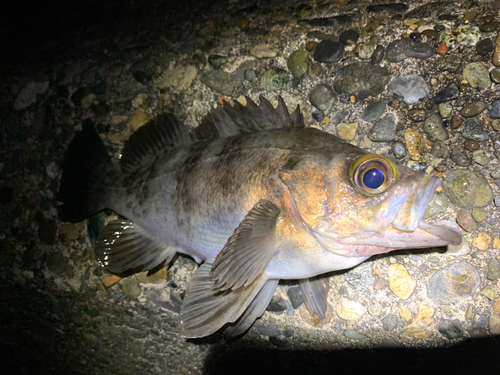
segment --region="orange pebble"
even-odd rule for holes
[[[219,97],[217,101],[219,105],[223,105],[224,103],[228,103],[227,97],[226,99],[224,96],[220,96],[222,97]]]
[[[122,279],[120,277],[116,275],[109,275],[111,276],[107,276],[104,280],[104,285],[107,287],[109,287],[113,285]]]
[[[448,51],[448,47],[443,43],[441,43],[438,47],[435,52],[443,56],[445,56],[446,55]]]

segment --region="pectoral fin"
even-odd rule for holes
[[[324,319],[327,308],[327,298],[329,287],[328,278],[324,276],[319,276],[311,278],[300,280],[299,287],[303,295],[305,304],[307,309],[315,313],[322,319]]]
[[[181,336],[187,338],[195,338],[207,336],[214,333],[227,323],[236,321],[252,302],[267,281],[264,275],[262,274],[255,278],[252,283],[246,286],[233,290],[220,291],[212,289],[213,283],[210,279],[209,273],[214,261],[213,259],[209,259],[198,269],[191,280],[185,295],[181,312],[180,331]]]
[[[262,200],[257,203],[249,212],[245,218],[240,224],[217,257],[210,272],[211,278],[214,281],[213,288],[223,291],[229,289],[237,289],[242,286],[246,286],[253,282],[259,274],[265,271],[275,252],[275,237],[276,221],[281,210],[275,205],[268,201]]]
[[[98,240],[95,249],[96,257],[100,264],[104,266],[112,273],[122,273],[128,270],[140,268],[140,271],[147,271],[152,269],[164,261],[168,263],[176,253],[176,249],[165,244],[153,238],[137,225],[130,221],[122,220],[114,220],[107,225]]]

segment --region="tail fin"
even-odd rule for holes
[[[104,203],[104,177],[110,173],[117,173],[115,169],[105,147],[93,126],[89,124],[84,124],[83,129],[76,134],[64,156],[63,163],[63,171],[58,199],[64,203],[59,209],[59,216],[63,221],[72,222],[76,222],[81,221],[105,208]]]

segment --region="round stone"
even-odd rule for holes
[[[455,130],[456,129],[464,122],[463,118],[457,115],[452,117],[450,122],[451,128]]]
[[[462,135],[465,139],[480,142],[484,142],[488,140],[489,138],[488,133],[484,131],[482,125],[478,124],[475,120],[471,119],[470,119],[465,122],[464,132],[463,130]]]
[[[413,109],[408,111],[408,116],[415,122],[421,122],[425,120],[425,110]]]
[[[375,49],[375,46],[371,44],[367,43],[362,43],[364,44],[361,44],[359,49],[358,56],[360,59],[365,60],[370,59]]]
[[[430,94],[429,88],[425,80],[421,77],[417,75],[410,75],[394,79],[388,86],[388,92],[397,97],[401,97],[405,103],[412,104],[418,102],[420,99],[425,98]]]
[[[362,115],[362,119],[367,122],[373,122],[379,119],[381,115],[382,115],[386,108],[386,103],[383,99],[379,101],[371,102],[364,110]]]
[[[446,159],[449,155],[450,152],[448,146],[443,143],[444,142],[438,141],[433,144],[431,151],[431,154],[437,158]]]
[[[396,40],[389,44],[386,51],[386,55],[387,59],[393,62],[399,62],[412,57],[420,59],[426,59],[434,55],[434,51],[431,47],[426,44],[416,41],[414,41],[408,38]]]
[[[388,114],[374,124],[370,130],[368,136],[370,140],[377,142],[385,142],[394,140],[396,137],[396,119],[395,115],[391,113],[392,114]]]
[[[478,142],[469,140],[466,140],[464,143],[464,148],[468,151],[472,152],[480,149],[480,145]]]
[[[272,69],[266,71],[263,75],[261,79],[261,87],[266,90],[273,91],[277,91],[282,90],[287,88],[289,84],[289,79],[288,74],[285,70],[278,68]]]
[[[472,87],[485,88],[490,88],[491,82],[489,75],[488,69],[480,62],[472,62],[467,65],[464,69],[463,73],[464,79],[468,81],[468,82]]]
[[[473,218],[476,222],[480,223],[486,220],[486,216],[485,211],[480,208],[473,208],[471,214]]]
[[[291,73],[293,77],[298,78],[302,77],[306,73],[308,69],[309,55],[307,51],[301,50],[295,50],[289,57],[287,62],[287,66]]]
[[[391,145],[391,149],[394,155],[397,159],[401,159],[407,155],[407,152],[405,146],[402,142],[395,142]]]
[[[371,56],[371,58],[370,60],[372,64],[379,64],[382,60],[384,56],[385,52],[385,48],[383,46],[379,45],[377,45]]]
[[[495,20],[491,20],[493,21],[486,22],[481,25],[480,30],[483,32],[491,32],[495,31],[498,27],[499,26],[499,22]]]
[[[316,47],[314,51],[314,59],[319,62],[326,63],[330,63],[338,61],[342,58],[344,51],[344,45],[339,42],[335,42],[328,40],[322,40]]]
[[[496,280],[500,279],[500,263],[497,259],[493,258],[491,259],[490,259],[488,263],[488,267],[487,278],[490,280]]]
[[[483,112],[486,106],[486,104],[482,101],[478,101],[468,105],[461,110],[460,113],[462,116],[467,118],[476,116]]]
[[[438,106],[438,110],[442,118],[447,118],[451,116],[452,110],[453,108],[451,104],[447,103],[440,103]]]
[[[349,45],[356,44],[359,37],[359,33],[355,30],[347,30],[343,32],[342,32],[339,37],[339,41],[344,45]]]
[[[484,166],[489,163],[490,159],[486,153],[482,150],[476,150],[478,151],[474,151],[472,155],[472,160],[478,164],[482,166]]]
[[[461,151],[454,148],[451,152],[451,158],[453,162],[459,166],[464,167],[468,167],[471,163],[470,159]]]
[[[495,119],[500,118],[500,100],[498,99],[494,101],[493,101],[490,113],[490,118],[491,118]]]
[[[475,207],[485,207],[493,200],[493,192],[487,180],[480,172],[465,170],[453,170],[447,175],[442,184],[445,193],[452,203],[459,207],[466,209],[471,209]]]
[[[479,55],[484,56],[493,51],[493,43],[491,39],[484,39],[480,41],[479,41],[477,45],[476,46],[476,50]]]
[[[427,29],[423,31],[422,34],[424,36],[431,40],[437,40],[439,36],[439,33],[436,31],[432,29]]]
[[[490,72],[490,77],[493,82],[497,84],[500,83],[500,69],[498,68],[494,69]]]
[[[478,229],[478,226],[475,220],[474,220],[469,212],[463,209],[459,209],[457,213],[457,217],[456,220],[459,226],[463,228],[465,231],[470,232],[474,231]]]
[[[423,131],[427,134],[429,139],[433,141],[440,140],[438,141],[443,141],[447,139],[448,135],[446,130],[443,126],[443,121],[438,114],[434,114],[426,119],[423,126]]]
[[[356,101],[363,100],[369,96],[376,96],[384,91],[386,85],[390,77],[388,69],[365,62],[356,62],[340,69],[334,81],[334,91],[341,94],[345,94],[349,97],[354,96]]]
[[[309,100],[313,106],[323,111],[331,109],[335,101],[335,95],[331,87],[325,85],[319,84],[310,92],[309,96]]]
[[[456,320],[445,320],[440,323],[438,329],[441,334],[449,340],[462,338],[463,336],[463,329],[461,324],[459,320],[455,319]]]
[[[458,87],[455,83],[451,83],[445,88],[436,94],[434,100],[436,104],[445,102],[453,100],[459,97],[460,92]]]

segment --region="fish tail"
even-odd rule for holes
[[[77,132],[64,156],[63,163],[63,171],[58,199],[63,203],[59,208],[59,215],[62,220],[68,222],[77,222],[81,221],[105,208],[105,186],[104,182],[105,178],[111,174],[118,174],[104,145],[98,134],[92,125],[84,123],[82,131]]]

